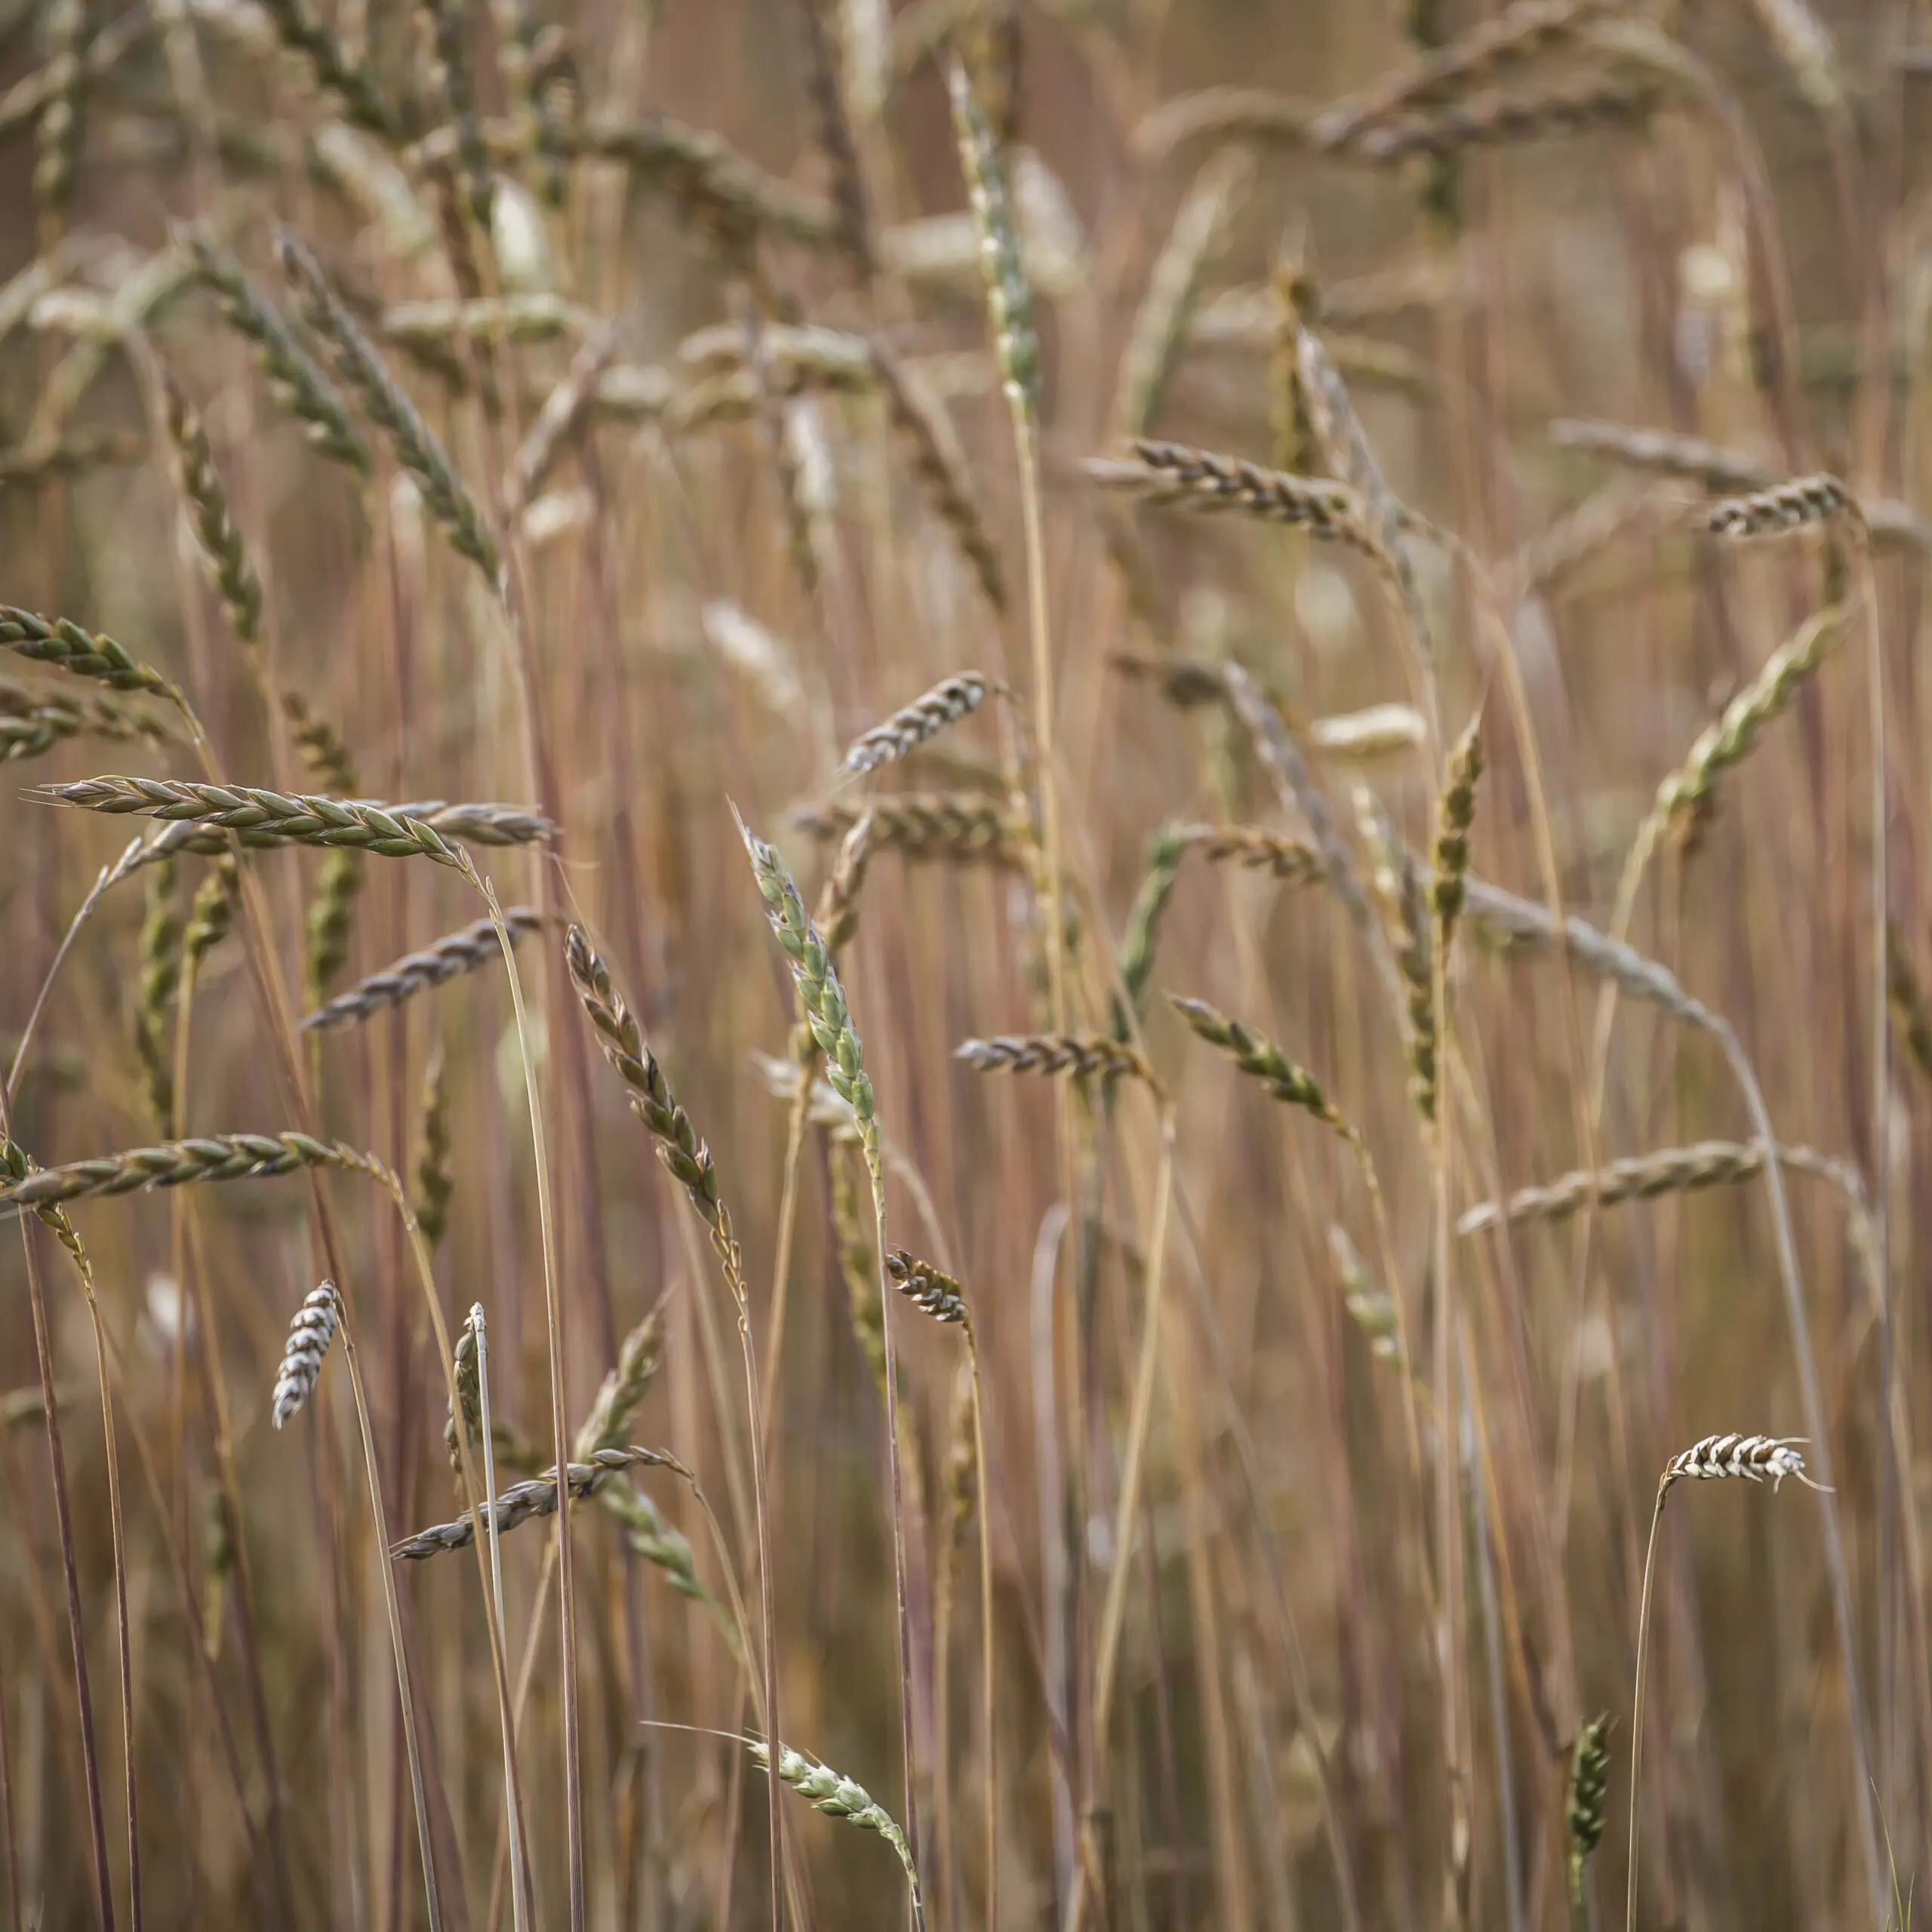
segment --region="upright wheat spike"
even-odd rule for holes
[[[1438,928],[1440,945],[1446,957],[1463,900],[1469,862],[1469,833],[1473,821],[1476,786],[1484,768],[1478,715],[1469,724],[1449,753],[1445,784],[1438,802],[1437,830],[1433,858],[1432,905]]]
[[[182,237],[190,252],[198,278],[214,292],[230,326],[253,345],[275,398],[301,426],[306,437],[322,453],[365,480],[372,473],[373,463],[368,445],[355,429],[339,392],[296,339],[271,302],[254,288],[235,259],[198,232],[189,230]]]
[[[433,1255],[446,1233],[454,1182],[450,1165],[451,1145],[444,1053],[438,1039],[426,1065],[418,1109],[417,1151],[411,1206],[427,1249]]]
[[[333,1282],[324,1281],[306,1297],[291,1323],[286,1349],[278,1372],[272,1395],[272,1421],[278,1430],[301,1409],[314,1390],[324,1361],[340,1325],[342,1305]]]
[[[460,1478],[463,1450],[479,1453],[484,1437],[476,1316],[479,1304],[466,1319],[457,1340],[451,1371],[457,1402],[448,1413],[443,1438],[452,1470]]]
[[[620,1447],[629,1431],[629,1425],[657,1372],[663,1354],[663,1323],[658,1310],[654,1308],[623,1337],[617,1362],[608,1373],[573,1444],[572,1460],[587,1462],[598,1451]]]
[[[1894,925],[1887,949],[1888,995],[1897,1026],[1912,1063],[1924,1078],[1932,1081],[1932,1011],[1912,963],[1903,931]]]
[[[1586,1723],[1574,1740],[1570,1756],[1566,1821],[1570,1841],[1569,1866],[1574,1932],[1587,1932],[1588,1918],[1584,1890],[1584,1868],[1604,1833],[1609,1772],[1608,1734],[1613,1720],[1604,1713]]]
[[[377,1011],[400,1004],[418,993],[491,963],[500,956],[500,944],[494,922],[486,916],[368,977],[316,1011],[305,1016],[300,1023],[303,1030],[323,1030],[364,1020]],[[514,941],[540,927],[543,915],[533,907],[517,906],[506,909],[503,920]]]
[[[257,649],[261,645],[262,591],[230,510],[201,419],[171,373],[164,368],[159,371],[167,425],[175,457],[174,472],[177,489],[189,510],[207,573],[216,588],[234,636],[245,648]]]
[[[862,774],[899,759],[977,709],[989,691],[1002,689],[998,682],[974,670],[949,676],[856,740],[845,755],[843,768],[848,774]]]
[[[38,154],[32,175],[32,187],[39,211],[39,241],[42,254],[51,253],[62,240],[78,171],[83,136],[82,53],[88,25],[88,0],[53,0],[46,10],[50,90],[37,126]]]
[[[1154,266],[1121,356],[1114,411],[1115,432],[1124,439],[1143,435],[1156,414],[1183,340],[1202,277],[1247,189],[1254,173],[1254,157],[1247,149],[1230,145],[1209,158],[1190,186]]]
[[[496,541],[470,493],[462,482],[440,442],[337,297],[316,260],[294,236],[285,232],[278,237],[278,250],[285,271],[295,289],[304,320],[329,346],[339,376],[357,392],[370,417],[389,437],[397,460],[416,481],[430,510],[456,549],[478,567],[494,586],[500,563]]]
[[[240,888],[238,863],[232,853],[221,854],[208,869],[192,901],[189,920],[183,934],[183,971],[198,974],[203,962],[221,943],[231,930]]]
[[[146,910],[140,937],[141,972],[134,1023],[134,1043],[149,1113],[158,1131],[165,1135],[173,1129],[174,1100],[172,1063],[169,1041],[181,973],[181,924],[178,912],[176,868],[171,861],[152,868],[147,876]]]

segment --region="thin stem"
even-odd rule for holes
[[[968,1334],[971,1374],[974,1448],[978,1491],[982,1660],[982,1719],[985,1760],[985,1906],[986,1932],[998,1932],[999,1890],[998,1835],[998,1783],[996,1730],[995,1660],[996,1648],[990,1519],[991,1503],[983,1426],[983,1383],[977,1331],[969,1324]]]
[[[1657,1541],[1666,1491],[1661,1482],[1656,1500],[1644,1566],[1638,1629],[1632,1734],[1632,1764],[1629,1799],[1629,1820],[1626,1932],[1635,1932],[1638,1887],[1640,1800],[1639,1776],[1643,1732],[1643,1714],[1647,1632]]]
[[[494,1623],[491,1633],[494,1669],[498,1680],[501,1709],[513,1921],[517,1932],[525,1932],[527,1908],[521,1798],[502,1645],[508,1639],[500,1552],[500,1531],[497,1512],[493,1506],[488,1512],[488,1543]],[[479,1303],[472,1311],[478,1370],[479,1425],[485,1476],[485,1495],[493,1500],[497,1494],[488,1372],[488,1350],[483,1311]]]
[[[888,1274],[884,1178],[875,1129],[865,1148],[875,1211],[875,1248],[881,1298],[881,1342],[885,1364],[885,1404],[898,1641],[901,1683],[900,1717],[904,1777],[905,1829],[915,1872],[919,1844],[912,1718],[913,1688],[909,1610],[907,1595],[897,1388],[897,1364],[892,1340],[892,1309],[897,1291]],[[923,1908],[915,1875],[910,1892],[915,1932],[924,1932]]]
[[[563,1710],[566,1852],[570,1875],[571,1921],[574,1932],[583,1932],[586,1910],[583,1860],[577,1642],[574,1617],[573,1566],[569,1530],[568,1459],[564,1371],[565,1340],[557,1280],[555,1232],[542,1110],[531,1049],[527,1011],[512,940],[494,888],[466,858],[463,869],[484,896],[500,939],[515,1014],[530,1116],[540,1223],[558,1501],[556,1532]]]
[[[1161,1155],[1149,1238],[1148,1281],[1142,1339],[1115,1523],[1112,1567],[1098,1634],[1091,1721],[1096,1761],[1104,1759],[1118,1654],[1131,1567],[1129,1559],[1139,1511],[1145,1448],[1149,1432],[1160,1345],[1164,1295],[1166,1235],[1173,1189],[1176,1130],[1171,1107],[1162,1114]]]
[[[342,1343],[362,1443],[369,1492],[379,1546],[378,1567],[392,1638],[417,1832],[423,1853],[423,1867],[431,1932],[441,1932],[443,1920],[438,1884],[429,1849],[432,1842],[417,1740],[413,1690],[406,1663],[399,1607],[389,1552],[390,1537],[381,1488],[377,1449],[346,1297],[340,1301],[339,1315]]]

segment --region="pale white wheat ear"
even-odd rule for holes
[[[285,1355],[279,1366],[272,1398],[273,1424],[278,1430],[303,1407],[315,1388],[323,1362],[340,1326],[340,1304],[337,1291],[332,1281],[324,1281],[306,1297],[291,1323]]]
[[[1666,1464],[1659,1483],[1644,1565],[1638,1630],[1632,1732],[1629,1844],[1626,1898],[1627,1932],[1635,1932],[1638,1868],[1639,1783],[1647,1632],[1657,1534],[1668,1494],[1677,1483],[1687,1480],[1718,1481],[1737,1478],[1761,1484],[1768,1478],[1775,1491],[1788,1475],[1823,1494],[1829,1491],[1806,1474],[1800,1447],[1808,1440],[1727,1432],[1707,1436],[1673,1457]]]

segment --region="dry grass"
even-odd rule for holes
[[[936,1932],[1412,1932],[1882,1923],[1932,1843],[1932,1631],[1925,1601],[1928,1075],[1925,605],[1932,537],[1932,192],[1912,8],[1775,0],[1721,9],[1531,0],[1220,8],[819,0],[780,8],[337,0],[0,6],[0,1926],[281,1924],[301,1932],[921,1925]]]

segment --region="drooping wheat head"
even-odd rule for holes
[[[439,939],[366,977],[300,1021],[303,1030],[319,1031],[357,1023],[458,976],[474,971],[500,957],[500,942],[494,921],[486,917]],[[504,909],[504,921],[513,943],[542,925],[542,915],[534,907],[516,906]]]
[[[342,1312],[340,1299],[333,1283],[325,1281],[306,1297],[294,1318],[272,1392],[272,1409],[273,1424],[279,1430],[303,1407],[314,1391],[324,1361],[340,1326]]]
[[[954,1057],[982,1072],[1002,1071],[1099,1079],[1106,1084],[1124,1077],[1141,1081],[1158,1095],[1161,1085],[1149,1062],[1137,1048],[1108,1036],[1083,1032],[1060,1035],[1003,1035],[965,1040],[955,1051]]]
[[[975,670],[950,675],[856,739],[845,755],[842,769],[848,774],[862,774],[898,760],[976,710],[989,691],[1000,691],[999,684]]]
[[[924,1312],[941,1324],[970,1324],[970,1312],[959,1283],[931,1263],[914,1255],[903,1247],[892,1251],[886,1257],[885,1268],[898,1291]]]
[[[1742,1478],[1755,1483],[1769,1479],[1776,1490],[1786,1475],[1793,1476],[1814,1490],[1822,1487],[1805,1473],[1801,1448],[1804,1438],[1775,1438],[1761,1435],[1730,1433],[1708,1436],[1672,1458],[1666,1466],[1660,1484],[1659,1500],[1680,1481]]]
[[[66,618],[48,619],[17,607],[0,605],[0,645],[29,660],[54,665],[68,672],[124,692],[146,692],[172,700],[177,696],[174,686],[158,671],[137,660],[117,641],[104,635],[90,633]]]
[[[1859,514],[1857,504],[1843,485],[1832,475],[1820,473],[1779,483],[1769,488],[1722,500],[1711,506],[1706,525],[1712,534],[1729,540],[1740,540],[1780,534]]]
[[[1353,1139],[1353,1131],[1311,1072],[1291,1059],[1279,1045],[1258,1034],[1203,1000],[1170,995],[1171,1004],[1196,1035],[1228,1055],[1241,1072],[1263,1083],[1273,1099],[1308,1112],[1345,1137]]]
[[[506,1534],[530,1521],[553,1516],[558,1507],[558,1477],[554,1466],[539,1476],[508,1487],[491,1503],[485,1503],[481,1512],[485,1525]],[[583,1463],[571,1462],[568,1467],[566,1484],[571,1499],[577,1503],[596,1495],[623,1472],[641,1466],[663,1466],[668,1460],[657,1453],[635,1447],[601,1450]],[[392,1560],[420,1561],[469,1547],[475,1535],[475,1523],[467,1511],[456,1521],[432,1526],[392,1546],[389,1553]]]
[[[571,1452],[574,1461],[588,1462],[597,1451],[622,1446],[661,1363],[663,1343],[663,1322],[658,1310],[654,1308],[626,1334],[620,1345],[617,1361],[607,1374],[577,1435]]]

